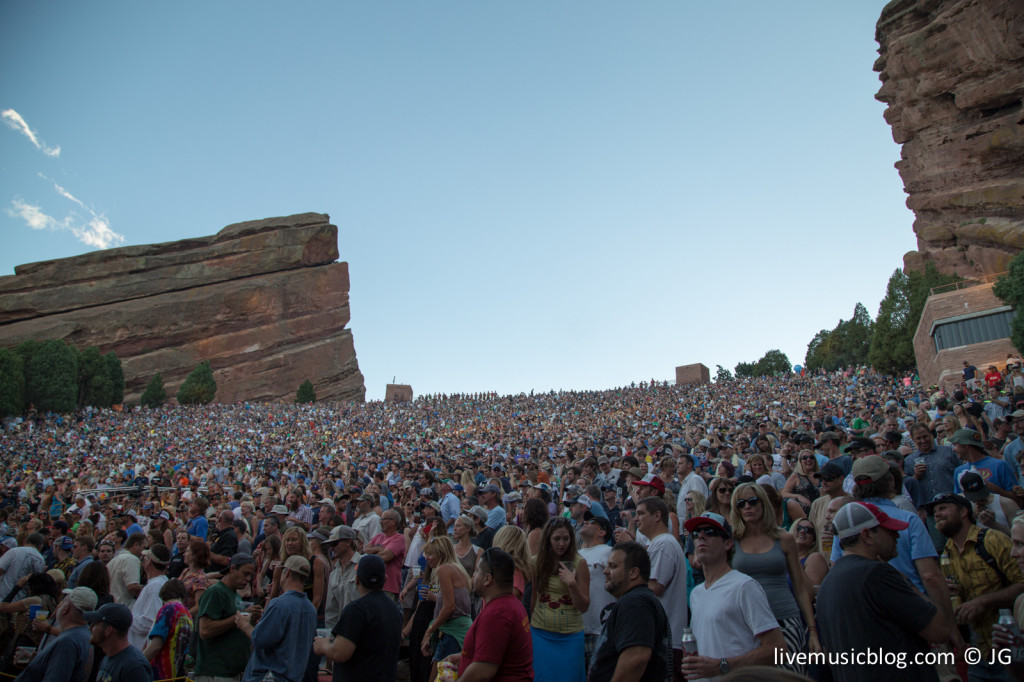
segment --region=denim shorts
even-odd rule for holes
[[[432,660],[436,662],[440,661],[450,655],[461,652],[462,647],[458,642],[456,638],[449,634],[442,632],[435,648]]]

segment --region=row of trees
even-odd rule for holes
[[[780,350],[775,349],[767,351],[757,362],[739,362],[735,368],[735,377],[740,378],[745,378],[767,376],[774,376],[792,372],[789,358]],[[732,380],[734,377],[732,372],[720,365],[716,365],[715,382]]]
[[[916,364],[913,346],[913,338],[931,288],[958,282],[961,278],[940,273],[930,261],[924,270],[905,273],[899,269],[894,271],[888,282],[885,296],[880,303],[877,316],[873,321],[862,303],[857,303],[852,317],[848,320],[840,319],[836,327],[819,331],[809,343],[804,366],[811,371],[823,370],[830,371],[853,365],[869,365],[882,373],[897,375],[915,371]]]
[[[122,365],[115,353],[101,354],[98,347],[92,346],[80,351],[61,340],[27,341],[16,347],[0,349],[0,417],[21,415],[30,408],[43,412],[67,413],[86,406],[106,408],[123,403],[125,383]],[[193,370],[179,388],[176,396],[179,403],[185,405],[204,405],[213,401],[218,389],[209,361],[203,361]],[[161,374],[157,373],[147,385],[140,399],[141,406],[156,408],[166,404],[168,397]],[[312,381],[306,380],[300,385],[296,397],[296,403],[313,403],[317,399]]]
[[[19,415],[31,407],[41,411],[66,413],[87,405],[103,408],[122,403],[124,393],[124,376],[121,362],[113,352],[102,355],[97,347],[92,346],[80,351],[61,340],[27,341],[13,348],[0,349],[0,416]]]

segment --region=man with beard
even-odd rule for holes
[[[630,679],[645,682],[660,682],[670,677],[668,668],[671,664],[670,641],[671,633],[667,616],[661,603],[648,586],[651,576],[651,562],[646,550],[636,542],[624,542],[616,545],[611,552],[604,570],[605,590],[617,599],[608,616],[598,641],[588,679],[592,682],[603,682],[615,679]]]
[[[480,553],[472,579],[473,592],[483,599],[484,604],[480,613],[467,632],[461,653],[454,654],[443,660],[446,665],[458,666],[458,679],[464,682],[483,682],[496,679],[511,682],[527,682],[533,679],[533,651],[528,618],[525,609],[512,592],[515,567],[511,555],[498,548],[492,548]]]
[[[873,504],[854,501],[840,509],[833,522],[843,556],[836,562],[820,587],[817,605],[817,620],[823,646],[832,652],[863,651],[881,651],[907,653],[907,660],[913,662],[913,655],[930,651],[929,642],[946,642],[950,636],[948,621],[939,609],[914,589],[904,576],[886,562],[897,556],[899,532],[907,530],[908,524],[891,517]],[[880,679],[887,676],[890,668],[882,665],[866,665],[860,661],[830,662],[833,678],[839,682]],[[899,672],[909,680],[938,681],[934,665],[911,665]]]
[[[956,622],[969,627],[971,645],[981,649],[981,661],[968,667],[969,679],[1006,679],[1000,664],[991,665],[992,627],[997,620],[999,608],[1012,608],[1014,601],[1024,590],[1024,576],[1016,560],[1011,556],[1012,544],[1011,539],[999,532],[980,528],[976,525],[971,504],[966,498],[952,493],[936,496],[927,506],[934,516],[937,530],[947,539],[945,550],[952,563],[953,579],[947,578],[950,591],[959,595],[963,602],[955,611]]]
[[[90,643],[103,651],[104,657],[100,665],[97,677],[98,682],[150,682],[153,678],[152,666],[139,649],[131,645],[128,639],[128,632],[132,624],[132,611],[122,604],[113,603],[105,605],[98,610],[86,613],[85,620],[89,625],[91,636]]]

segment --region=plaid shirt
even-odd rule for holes
[[[962,551],[958,550],[952,539],[947,540],[946,549],[950,557],[955,575],[961,587],[961,595],[965,603],[982,595],[999,591],[1011,584],[1024,582],[1024,577],[1015,559],[1010,556],[1012,545],[1010,538],[1004,534],[993,530],[987,531],[985,539],[985,547],[991,555],[1009,583],[1005,585],[1000,577],[977,552],[979,526],[971,525]],[[999,606],[1007,607],[1011,604],[991,606],[975,621],[971,623],[972,632],[977,636],[977,645],[982,648],[986,658],[991,647],[992,626],[997,620]]]

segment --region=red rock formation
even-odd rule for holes
[[[307,378],[313,381],[319,400],[364,400],[365,390],[356,359],[351,332],[345,328],[349,320],[347,263],[333,263],[338,256],[336,228],[325,214],[305,214],[229,225],[214,236],[175,242],[98,251],[81,256],[18,266],[14,275],[0,278],[0,346],[13,345],[27,339],[62,338],[79,347],[98,345],[103,352],[114,350],[124,363],[127,402],[137,401],[150,377],[160,371],[170,396],[199,361],[209,360],[218,384],[217,401],[293,399],[298,386]]]
[[[914,225],[919,251],[905,254],[906,269],[922,269],[926,260],[934,261],[941,271],[969,276],[1005,271],[1008,261],[1024,247],[1024,2],[1017,0],[893,0],[884,8],[876,28],[880,56],[875,65],[883,85],[875,97],[888,105],[884,118],[892,127],[894,140],[902,146],[901,160],[896,164],[909,197],[906,205],[916,213]]]

